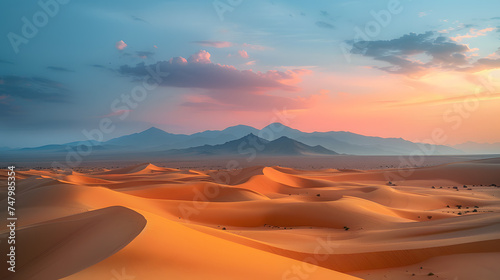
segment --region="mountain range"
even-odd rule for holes
[[[241,125],[229,127],[221,131],[213,130],[196,133],[191,135],[177,134],[172,134],[154,127],[142,132],[116,138],[103,143],[105,145],[111,145],[130,148],[132,147],[144,150],[162,150],[181,149],[207,145],[217,145],[239,139],[249,134],[253,134],[268,141],[276,140],[284,136],[310,146],[315,146],[319,145],[327,149],[342,154],[365,155],[408,155],[420,150],[423,144],[410,142],[401,138],[386,138],[366,136],[349,132],[338,132],[334,131],[330,132],[315,132],[309,133],[294,129],[279,123],[273,123],[260,130],[249,126]],[[451,147],[440,145],[433,145],[434,154],[438,155],[461,154],[464,152]]]
[[[496,154],[500,153],[500,143],[481,143],[471,142],[467,142],[465,143],[452,146],[454,148],[466,152],[464,153],[475,154]]]
[[[176,156],[207,156],[241,154],[253,149],[264,155],[331,155],[340,154],[363,155],[409,155],[426,151],[432,151],[431,155],[458,155],[468,153],[500,153],[500,143],[485,145],[471,142],[455,146],[433,145],[413,142],[399,138],[387,138],[368,136],[342,131],[318,132],[304,132],[284,125],[280,123],[273,123],[260,130],[250,126],[240,125],[229,127],[223,130],[209,130],[189,135],[183,134],[173,134],[154,127],[141,132],[115,138],[104,142],[90,141],[80,141],[59,145],[47,145],[39,147],[5,150],[0,151],[4,155],[50,155],[68,152],[79,148],[85,150],[82,145],[92,145],[92,149],[95,153],[104,155],[121,154],[134,154]]]
[[[263,154],[267,156],[292,156],[323,155],[337,155],[338,153],[327,149],[319,145],[314,146],[310,146],[287,137],[283,136],[270,142],[251,133],[244,137],[221,144],[217,145],[206,145],[183,149],[168,150],[164,153],[167,155],[194,155],[192,156],[207,155],[212,156],[237,154],[241,155],[255,153]]]

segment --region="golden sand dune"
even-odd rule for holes
[[[103,172],[95,173],[93,174],[99,175],[120,174],[145,174],[159,172],[174,172],[179,170],[174,169],[164,168],[156,166],[152,164],[146,163],[143,164],[141,164],[129,167],[118,169]]]
[[[62,174],[58,172],[30,170],[20,172],[16,197],[18,221],[19,255],[17,278],[4,272],[2,279],[151,279],[385,279],[428,279],[431,272],[441,279],[488,279],[497,279],[500,268],[490,264],[490,258],[498,258],[500,251],[500,190],[492,185],[500,185],[500,160],[481,160],[430,167],[400,170],[297,170],[288,168],[256,166],[237,171],[221,170],[184,170],[164,168],[149,164],[144,164],[102,172]],[[488,270],[478,269],[478,263],[485,263]],[[462,261],[469,256],[483,261]],[[399,174],[397,180],[387,181],[394,174]],[[1,170],[0,176],[5,177],[7,171]],[[455,261],[461,266],[452,266]]]
[[[3,279],[58,279],[73,274],[97,263],[111,256],[124,247],[142,231],[146,224],[145,218],[136,212],[121,206],[115,206],[84,213],[67,216],[61,218],[23,227],[17,230],[16,237],[16,252],[18,256],[16,264],[16,272],[12,273],[6,270],[1,270],[0,274]],[[5,238],[8,233],[3,233],[0,237]]]

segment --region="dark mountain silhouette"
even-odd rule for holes
[[[320,145],[312,146],[307,145],[298,141],[292,139],[285,136],[279,138],[268,143],[265,148],[264,151],[265,154],[276,155],[337,155],[338,153],[331,150],[327,149]]]
[[[253,134],[250,134],[239,139],[227,142],[223,144],[215,145],[207,145],[183,149],[170,150],[165,152],[166,154],[173,155],[187,155],[191,156],[198,155],[242,155],[251,152],[252,150],[260,155],[270,156],[315,155],[336,155],[337,153],[318,145],[313,147],[294,140],[287,137],[281,137],[278,139],[272,141],[268,141]]]

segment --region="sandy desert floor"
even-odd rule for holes
[[[500,187],[500,158],[442,164],[431,167],[401,169],[365,170],[345,169],[301,170],[279,167],[252,166],[238,171],[184,170],[160,167],[147,163],[124,168],[94,171],[90,168],[72,172],[41,170],[17,171],[16,207],[18,219],[17,240],[17,273],[0,270],[0,279],[64,279],[69,280],[108,279],[252,279],[430,279],[477,280],[500,279]],[[6,205],[7,170],[0,170],[2,205]],[[0,235],[3,252],[8,232],[3,228]],[[0,216],[5,221],[7,216],[4,210]]]

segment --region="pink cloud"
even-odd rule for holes
[[[233,45],[233,43],[226,41],[195,41],[194,43],[201,45],[201,46],[219,48],[225,48],[232,47]]]
[[[254,60],[255,61],[250,61],[245,63],[245,65],[252,66],[250,65],[255,65],[256,61]]]
[[[272,48],[261,45],[245,43],[241,44],[237,43],[233,43],[228,41],[217,41],[205,40],[203,41],[194,41],[193,43],[206,47],[221,48],[227,48],[239,46],[239,47],[246,48],[254,50],[258,50],[260,51],[272,49]]]
[[[486,36],[486,33],[490,32],[495,30],[496,28],[491,27],[489,28],[485,28],[481,30],[479,30],[472,28],[470,30],[468,34],[462,35],[459,34],[455,37],[450,37],[453,41],[457,41],[457,42],[467,38],[473,38],[482,36]]]
[[[284,72],[281,71],[271,70],[265,73],[260,73],[259,71],[259,74],[266,78],[278,81],[283,84],[290,85],[296,84],[300,82],[301,80],[301,76],[303,75],[307,75],[312,73],[312,71],[307,69],[296,69],[292,70],[288,70]]]
[[[122,40],[120,41],[118,41],[115,45],[115,46],[118,50],[122,50],[126,48],[127,46],[127,44]]]
[[[500,47],[497,51],[485,57],[485,58],[490,59],[500,59]]]
[[[264,50],[271,49],[271,48],[265,46],[252,44],[244,43],[240,46],[247,48],[249,48],[255,50],[260,50],[260,51]]]
[[[211,63],[210,56],[211,58],[211,54],[204,50],[200,50],[200,51],[190,56],[191,57],[187,60],[191,63],[202,63],[206,64]]]
[[[243,70],[231,65],[224,65],[213,62],[209,52],[202,50],[192,55],[187,59],[180,57],[175,57],[165,61],[161,61],[148,65],[144,63],[139,63],[134,66],[122,65],[118,71],[122,74],[134,77],[144,77],[150,75],[150,70],[155,68],[157,72],[168,73],[163,79],[159,86],[181,88],[190,88],[181,97],[181,101],[178,114],[183,116],[202,111],[226,112],[270,112],[274,109],[284,107],[298,110],[307,109],[317,102],[321,94],[299,94],[301,88],[296,84],[301,81],[301,77],[313,71],[305,69],[297,69],[261,71]],[[246,61],[246,65],[253,65],[256,61]],[[247,52],[237,52],[243,58]]]
[[[169,60],[170,64],[183,65],[187,64],[188,62],[185,58],[181,57],[174,57]]]
[[[243,58],[249,58],[249,57],[248,53],[244,50],[240,50],[239,52],[238,50],[238,54]]]
[[[301,69],[296,69],[284,71],[273,70],[265,72],[246,70],[239,70],[235,66],[212,63],[210,59],[210,54],[206,51],[199,51],[187,59],[180,57],[173,58],[168,61],[160,61],[154,64],[148,65],[141,63],[134,66],[122,65],[119,70],[120,74],[142,77],[149,75],[148,70],[153,69],[170,74],[163,79],[162,86],[166,86],[184,88],[196,88],[210,90],[221,90],[261,92],[277,90],[287,91],[292,92],[300,89],[294,85],[300,81],[300,76],[311,73],[311,70]]]

